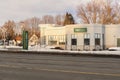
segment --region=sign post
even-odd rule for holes
[[[23,47],[24,50],[28,50],[28,31],[23,31],[22,41]]]

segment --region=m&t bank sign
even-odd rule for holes
[[[74,28],[74,32],[87,32],[87,28]]]

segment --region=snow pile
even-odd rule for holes
[[[51,49],[56,47],[52,46],[43,46],[37,45],[35,46],[29,46],[28,50],[31,51],[56,51],[56,49]],[[59,51],[60,51],[60,50],[59,49]]]

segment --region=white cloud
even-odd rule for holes
[[[34,16],[41,17],[42,15],[49,14],[56,14],[60,13],[61,14],[67,12],[65,11],[69,11],[72,12],[76,7],[78,5],[82,2],[84,2],[84,0],[1,0],[0,5],[0,25],[2,25],[5,21],[10,20],[18,21],[23,20],[27,18],[33,17]]]

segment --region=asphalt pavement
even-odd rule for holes
[[[0,80],[120,80],[120,58],[99,57],[87,56],[73,56],[59,55],[35,54],[20,54],[0,53]]]

